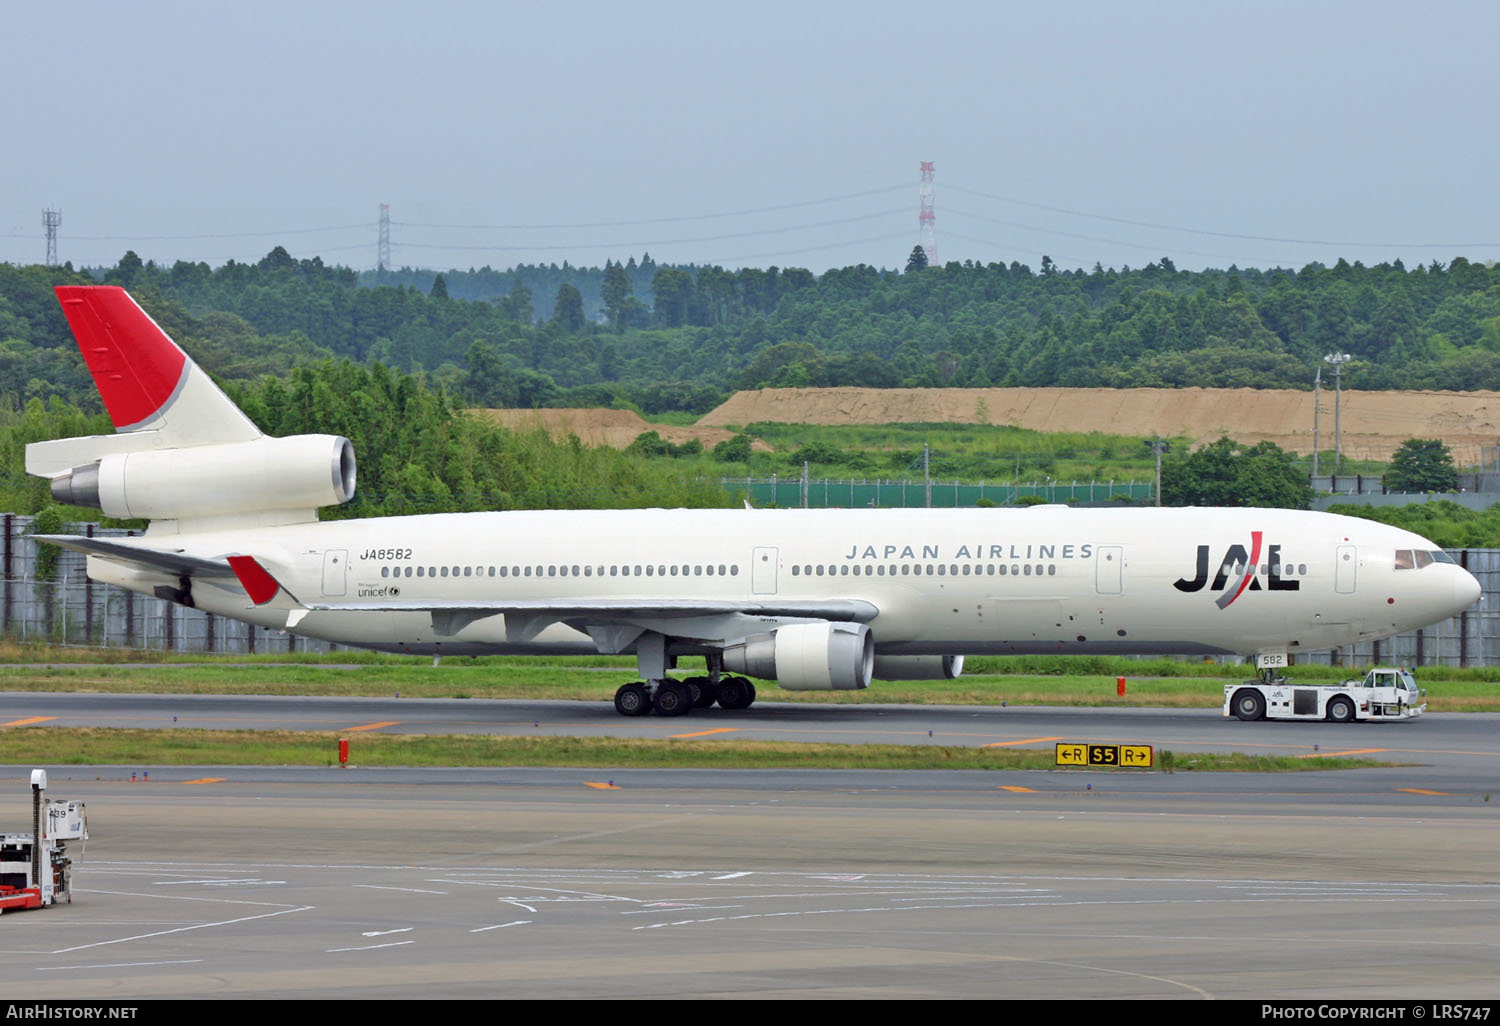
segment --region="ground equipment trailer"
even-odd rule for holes
[[[1364,678],[1331,685],[1294,684],[1281,676],[1225,686],[1224,717],[1233,715],[1242,720],[1276,719],[1293,720],[1325,720],[1336,722],[1409,719],[1421,715],[1426,710],[1425,690],[1419,689],[1411,672],[1400,668],[1372,668]]]
[[[68,852],[67,841],[87,841],[85,806],[83,802],[44,798],[47,783],[46,772],[36,768],[31,775],[33,798],[33,833],[0,833],[0,912],[41,907],[61,902],[71,902],[71,877],[72,859]]]

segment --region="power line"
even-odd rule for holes
[[[1166,246],[1154,243],[1148,244],[1127,242],[1122,240],[1076,233],[981,215],[951,208],[947,210],[954,215],[1044,235],[1062,237],[1154,252],[1159,252],[1164,249],[1171,249],[1174,254],[1197,256],[1237,261],[1241,258],[1231,254],[1183,249],[1176,246]]]
[[[583,250],[615,249],[713,242],[780,234],[843,225],[875,219],[896,216],[906,213],[904,208],[818,222],[812,222],[777,228],[704,236],[667,239],[624,241],[601,243],[565,243],[541,245],[485,244],[418,243],[404,242],[396,243],[396,248],[443,250],[518,252],[546,251],[560,249]]]
[[[1106,221],[1133,226],[1238,240],[1338,247],[1458,249],[1473,248],[1500,248],[1500,242],[1448,243],[1377,242],[1341,240],[1318,240],[1226,232],[1137,220],[1064,208],[1021,199],[993,194],[949,184],[946,188],[973,196],[1066,215]]]
[[[270,237],[353,230],[357,229],[368,231],[373,225],[368,222],[360,224],[266,231],[227,233],[211,233],[164,235],[141,235],[137,234],[115,235],[82,235],[69,237],[82,241],[186,241],[212,239],[232,239]]]
[[[894,185],[836,196],[763,207],[713,213],[632,220],[537,224],[445,224],[414,222],[392,222],[402,227],[454,230],[500,230],[507,231],[573,229],[634,226],[707,220],[767,213],[821,205],[908,189],[908,185]]]

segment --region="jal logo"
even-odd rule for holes
[[[1211,583],[1211,589],[1223,592],[1215,601],[1220,609],[1228,608],[1246,590],[1262,590],[1258,572],[1261,562],[1263,532],[1252,530],[1250,551],[1240,544],[1230,545],[1219,562]],[[1191,593],[1200,591],[1210,584],[1210,545],[1198,545],[1197,549],[1195,575],[1192,579],[1180,578],[1173,584],[1179,591]],[[1281,576],[1281,545],[1270,545],[1267,549],[1266,591],[1297,591],[1301,586],[1299,580],[1283,580]]]

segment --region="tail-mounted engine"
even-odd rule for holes
[[[308,510],[349,501],[355,494],[356,464],[354,449],[348,438],[329,435],[303,435],[281,438],[261,437],[252,441],[110,454],[51,480],[52,496],[61,503],[98,508],[113,518],[181,519],[280,510]]]
[[[771,633],[751,636],[723,649],[724,668],[758,678],[777,680],[781,687],[791,690],[849,690],[866,688],[871,680],[874,661],[874,642],[869,628],[863,624],[836,622],[785,625]]]

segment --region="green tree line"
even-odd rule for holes
[[[351,503],[323,510],[324,518],[369,517],[435,512],[531,508],[612,508],[725,506],[734,497],[669,461],[650,461],[641,454],[581,446],[576,437],[560,442],[541,431],[514,432],[486,423],[467,413],[456,396],[427,387],[421,378],[377,364],[324,360],[297,366],[284,378],[266,375],[249,382],[226,382],[229,394],[261,429],[272,435],[339,433],[353,441],[358,461],[357,495]],[[0,411],[0,510],[30,515],[52,505],[47,482],[24,474],[24,446],[31,441],[113,432],[107,415],[88,413],[64,398],[30,399],[21,411]],[[98,519],[98,511],[69,509],[63,520]]]
[[[645,257],[595,268],[535,264],[506,270],[388,271],[364,273],[291,257],[278,246],[256,263],[156,265],[127,252],[114,267],[81,270],[0,264],[0,405],[18,411],[28,399],[58,395],[86,410],[96,401],[50,289],[57,283],[102,281],[128,286],[150,313],[223,379],[244,380],[332,357],[427,374],[428,382],[478,405],[634,405],[646,412],[704,412],[734,389],[774,386],[1191,386],[1309,388],[1323,354],[1349,352],[1343,383],[1352,388],[1500,389],[1500,269],[1458,258],[1447,264],[1312,264],[1300,269],[1178,271],[1168,258],[1140,268],[1064,271],[1044,257],[1039,266],[966,263],[888,271],[863,265],[814,274],[802,268],[668,267]]]

